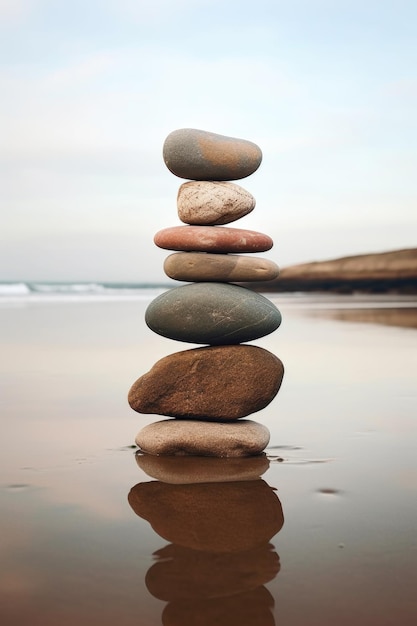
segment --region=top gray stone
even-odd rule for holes
[[[181,178],[194,180],[223,181],[237,180],[249,176],[257,170],[262,160],[262,152],[257,145],[247,140],[229,137],[201,130],[191,129],[178,129],[169,134],[164,143],[163,150],[163,157],[166,165],[172,173]]]

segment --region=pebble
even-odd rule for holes
[[[268,335],[281,325],[281,313],[269,299],[249,288],[231,284],[275,280],[279,274],[279,268],[274,262],[250,254],[269,251],[274,246],[270,236],[256,231],[225,227],[253,211],[256,201],[246,189],[229,181],[243,179],[254,173],[262,161],[262,152],[257,145],[249,141],[185,127],[170,133],[163,144],[163,157],[166,165],[173,174],[188,181],[180,186],[177,196],[177,216],[186,225],[166,228],[156,233],[153,241],[159,248],[176,251],[165,260],[164,271],[171,279],[192,283],[170,289],[153,300],[146,309],[145,322],[153,332],[169,339],[205,346],[171,354],[161,359],[132,385],[128,397],[130,406],[138,413],[160,415],[175,418],[150,424],[137,433],[136,443],[141,450],[137,457],[138,465],[152,476],[166,481],[166,486],[196,487],[202,485],[240,484],[235,479],[244,476],[248,481],[259,483],[260,466],[231,467],[230,462],[250,458],[269,463],[263,452],[268,444],[270,435],[266,427],[253,421],[242,419],[265,408],[277,394],[282,382],[284,370],[282,363],[276,356],[260,347],[241,345]],[[178,464],[176,457],[188,458],[190,462]],[[169,460],[169,464],[157,464],[160,456]],[[204,466],[195,461],[197,456],[208,461]],[[219,461],[230,463],[221,467],[212,464]],[[184,503],[187,516],[190,503]],[[261,507],[255,498],[257,512]]]
[[[242,179],[254,173],[258,168],[262,159],[262,152],[257,145],[249,141],[217,134],[201,130],[187,128],[176,130],[169,134],[164,143],[163,150],[163,158],[168,169],[175,175],[182,178],[196,180],[204,180],[225,181]]]
[[[168,256],[164,263],[164,271],[171,279],[190,282],[204,281],[235,282],[266,281],[276,279],[279,274],[279,268],[273,261],[263,258],[238,255],[192,252],[177,252]]]
[[[135,456],[138,467],[149,476],[163,482],[173,484],[185,484],[219,482],[229,482],[259,479],[261,475],[265,473],[269,467],[270,463],[265,453],[250,457],[221,457],[171,456],[160,456],[138,453]]]
[[[151,330],[160,335],[175,340],[199,344],[220,345],[244,343],[268,335],[278,328],[281,322],[281,313],[269,299],[251,290],[235,285],[213,282],[200,282],[170,289],[153,300],[147,308],[145,315],[145,322]]]
[[[282,527],[284,522],[282,506],[274,490],[263,479],[248,481],[175,485],[155,481],[139,483],[132,488],[128,496],[129,503],[136,514],[150,523],[155,532],[168,541],[178,545],[205,552],[238,552],[252,549],[269,541]]]
[[[227,345],[192,349],[174,353],[163,358],[153,365],[150,371],[139,378],[132,386],[128,395],[129,405],[136,411],[143,414],[154,414],[189,419],[218,420],[235,420],[246,416],[265,408],[277,394],[282,382],[284,370],[282,362],[272,353],[258,346],[238,345]],[[166,427],[176,432],[170,421]],[[213,431],[214,435],[225,431]],[[152,452],[147,448],[142,448],[147,452]],[[204,422],[202,427],[209,427]],[[224,454],[215,456],[231,456]]]
[[[254,231],[220,226],[195,226],[189,225],[171,227],[161,230],[154,235],[154,242],[158,247],[169,250],[186,251],[214,252],[223,253],[262,252],[272,249],[273,241],[268,235]]]
[[[220,225],[236,221],[249,213],[255,208],[255,198],[247,191],[234,183],[226,182],[193,181],[185,183],[180,187],[177,198],[177,204],[178,216],[183,223],[194,225]]]
[[[135,442],[143,452],[155,455],[233,457],[247,457],[260,454],[267,447],[270,437],[269,430],[263,425],[250,420],[242,420],[230,422],[170,419],[151,423],[140,430],[135,439]]]

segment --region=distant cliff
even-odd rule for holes
[[[245,286],[253,288],[258,291],[327,291],[343,293],[349,293],[354,291],[379,293],[388,292],[417,294],[417,248],[389,252],[351,256],[327,261],[305,263],[282,268],[278,279],[262,283],[246,283]]]

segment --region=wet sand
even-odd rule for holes
[[[250,418],[268,426],[272,438],[265,457],[244,467],[191,463],[185,472],[184,464],[136,458],[133,443],[137,430],[157,418],[135,414],[126,403],[129,386],[162,356],[191,346],[155,336],[143,323],[146,299],[0,303],[1,368],[1,411],[0,623],[9,626],[131,625],[140,626],[208,625],[295,626],[303,625],[410,626],[417,620],[415,585],[417,570],[416,518],[417,484],[417,333],[415,328],[417,301],[407,298],[267,294],[283,312],[283,326],[271,336],[254,342],[280,356],[286,369],[281,391],[270,406]]]

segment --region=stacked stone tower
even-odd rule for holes
[[[280,271],[271,260],[244,254],[268,251],[274,243],[269,236],[258,232],[223,226],[239,219],[254,209],[256,201],[250,193],[232,181],[247,177],[257,170],[262,160],[261,149],[251,142],[193,129],[180,129],[171,133],[165,141],[163,151],[165,164],[172,173],[188,181],[180,186],[177,199],[178,218],[186,225],[167,228],[155,234],[154,242],[158,247],[176,252],[167,257],[164,264],[165,273],[173,279],[190,283],[166,291],[151,302],[146,311],[145,320],[149,328],[157,334],[175,340],[203,346],[174,353],[164,357],[134,383],[129,392],[129,405],[141,414],[153,414],[174,418],[155,422],[143,428],[136,437],[136,443],[143,452],[158,455],[186,455],[229,457],[259,455],[269,443],[269,430],[263,425],[244,418],[266,407],[278,393],[284,372],[282,362],[272,353],[260,347],[246,344],[276,330],[281,322],[280,312],[270,300],[251,290],[233,283],[275,279]]]

